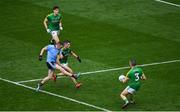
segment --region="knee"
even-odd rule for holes
[[[64,75],[66,72],[63,68],[62,70],[60,70]]]
[[[121,97],[124,95],[121,93],[120,96]]]
[[[126,95],[122,92],[120,95],[122,97]]]
[[[71,70],[68,71],[73,74],[73,71]]]
[[[54,76],[51,75],[48,75],[47,78],[50,79]]]

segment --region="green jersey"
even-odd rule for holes
[[[128,79],[129,77],[129,81],[128,85],[132,88],[136,90],[136,91],[139,90],[140,86],[141,88],[141,82],[140,82],[143,72],[141,68],[137,67],[133,67],[127,74]]]
[[[69,48],[65,48],[67,49],[62,48],[62,53],[63,57],[64,58],[60,59],[60,63],[65,64],[68,62],[68,56],[71,55],[71,49]]]
[[[47,15],[48,25],[48,29],[50,29],[52,31],[58,31],[60,29],[59,24],[62,17],[63,16],[59,13],[58,15],[54,15],[54,13],[50,13],[52,14]]]

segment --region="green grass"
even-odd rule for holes
[[[56,0],[52,1],[46,0],[15,0],[0,0],[0,7],[1,12],[0,21],[0,47],[0,77],[13,81],[30,80],[28,79],[43,78],[47,73],[47,69],[45,63],[45,55],[43,62],[38,62],[38,55],[41,48],[49,43],[50,37],[46,32],[42,23],[45,16],[51,12],[52,5],[60,5],[63,12],[63,22],[64,30],[62,31],[61,40],[69,39],[72,43],[72,49],[81,57],[83,62],[80,64],[74,59],[70,57],[70,64],[75,71],[84,72],[117,67],[128,66],[128,61],[131,57],[135,57],[140,64],[165,61],[169,60],[180,59],[180,31],[180,8],[157,2],[150,0],[111,0],[111,3],[107,0]],[[118,79],[119,73],[126,73],[127,69],[122,70],[82,76],[79,80],[84,85],[79,90],[75,89],[71,82],[68,78],[60,79],[54,84],[51,80],[43,89],[53,93],[59,94],[102,107],[111,110],[121,110],[120,106],[123,102],[119,99],[119,93],[127,86],[119,83]],[[179,110],[180,98],[179,84],[180,63],[175,63],[160,65],[145,67],[143,69],[149,79],[144,82],[143,86],[136,96],[137,105],[131,106],[126,110]],[[0,110],[55,110],[59,111],[66,110],[98,110],[93,108],[79,104],[66,100],[45,94],[39,93],[1,81],[0,82],[0,106]],[[37,82],[24,83],[29,86],[36,87]],[[170,2],[179,4],[178,0],[167,0]]]

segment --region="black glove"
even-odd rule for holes
[[[81,64],[81,60],[79,56],[78,55],[77,59]]]
[[[39,55],[39,61],[42,61],[42,55]]]

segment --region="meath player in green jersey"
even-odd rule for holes
[[[59,8],[60,7],[56,6],[54,7],[53,8],[53,13],[50,14],[45,17],[44,21],[44,25],[48,33],[50,33],[52,37],[52,40],[55,40],[56,44],[57,43],[59,42],[59,38],[58,36],[60,32],[60,30],[63,30],[62,23],[62,16],[59,12]]]
[[[126,107],[130,104],[128,103],[134,104],[135,102],[133,97],[134,93],[140,89],[141,85],[141,80],[146,80],[146,77],[141,68],[136,66],[136,61],[137,60],[133,59],[129,61],[129,64],[131,68],[127,74],[125,79],[123,80],[123,84],[124,83],[128,82],[128,85],[123,91],[120,95],[120,96],[123,100],[126,103],[121,107],[124,108]],[[129,95],[129,101],[127,98]]]
[[[68,58],[70,55],[74,56],[81,64],[81,60],[79,56],[73,52],[70,48],[71,44],[70,46],[70,41],[66,40],[63,42],[63,48],[61,49],[62,53],[61,51],[62,57],[59,58],[61,59],[59,59],[61,67],[63,67],[66,71],[70,73],[74,73],[70,66],[68,64]],[[77,79],[71,78],[74,83],[77,89],[78,88],[81,86],[81,83],[79,83],[75,80]],[[63,75],[62,73],[61,75]]]

